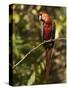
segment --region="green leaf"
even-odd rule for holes
[[[39,64],[38,67],[38,73],[41,74],[41,68]]]
[[[45,66],[43,62],[40,64],[40,65],[43,70],[45,69]]]
[[[18,13],[14,12],[13,15],[13,20],[16,22],[14,23],[18,23],[20,19],[20,17]]]
[[[32,85],[35,81],[35,71],[33,71],[33,72],[29,79],[27,83],[27,85]]]

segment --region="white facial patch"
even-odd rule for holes
[[[45,20],[45,18],[42,14],[42,19]]]

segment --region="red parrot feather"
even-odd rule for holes
[[[39,15],[39,19],[43,22],[43,31],[42,29],[43,37],[42,35],[43,40],[48,40],[56,38],[55,37],[55,25],[54,21],[51,16],[50,16],[46,13],[42,13],[42,11]],[[46,58],[45,56],[46,60],[46,69],[45,67],[46,73],[46,80],[48,80],[49,74],[51,68],[51,64],[52,60],[51,59],[52,53],[52,49],[54,45],[54,41],[50,41],[52,42],[48,42],[44,44],[43,45],[46,50]]]

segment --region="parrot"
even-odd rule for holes
[[[40,12],[38,16],[40,17],[38,17],[39,19],[42,23],[42,28],[41,32],[42,36],[42,41],[46,40],[47,41],[48,40],[55,39],[55,35],[56,27],[55,22],[51,16],[47,13],[43,12]],[[47,42],[43,44],[44,47],[46,51],[45,57],[46,59],[45,75],[47,81],[48,80],[51,68],[52,62],[51,58],[52,60],[52,53],[54,45],[54,41],[49,41],[51,42]]]

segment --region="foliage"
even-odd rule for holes
[[[13,14],[10,14],[9,19],[9,23],[13,23],[13,32],[12,36],[13,44],[13,63],[14,65],[24,56],[28,53],[31,49],[40,44],[41,40],[41,24],[38,19],[38,14],[40,11],[47,12],[53,17],[56,23],[56,38],[59,37],[66,37],[66,8],[64,7],[57,7],[47,6],[43,6],[37,5],[39,6],[33,5],[27,5],[17,4],[13,4],[12,6],[11,4],[12,11],[13,9]],[[20,65],[13,70],[13,85],[17,86],[18,85],[28,85],[43,84],[47,83],[45,77],[45,50],[43,46],[41,46],[41,47],[31,53],[24,61],[20,63]],[[53,62],[53,66],[50,77],[49,82],[50,83],[56,83],[65,82],[65,76],[66,66],[65,68],[66,62],[66,42],[64,41],[60,41],[62,42],[57,41],[54,48],[52,60]]]

